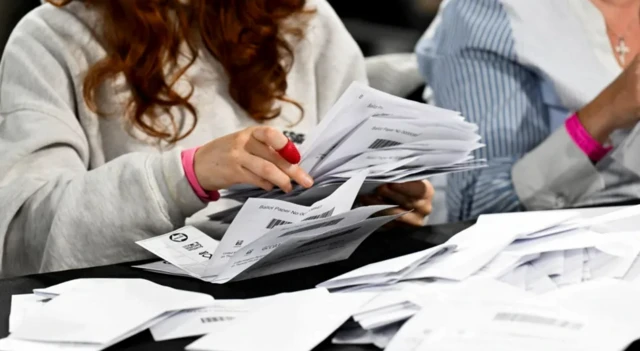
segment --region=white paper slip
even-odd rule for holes
[[[545,252],[541,254],[537,259],[531,261],[531,264],[535,269],[548,276],[553,276],[562,274],[564,271],[564,251],[554,251],[550,252]]]
[[[314,221],[344,214],[350,210],[367,175],[367,171],[361,171],[339,187],[327,197],[309,206],[296,205],[288,202],[269,199],[249,199],[231,224],[214,255],[214,260],[208,263],[204,271],[198,276],[207,277],[221,274],[223,269],[237,252],[267,235],[278,227],[286,228],[295,224]]]
[[[398,331],[402,325],[402,323],[396,323],[380,328],[367,330],[359,328],[354,328],[346,330],[341,330],[336,333],[332,340],[332,344],[345,345],[361,345],[372,344],[381,349],[385,348]]]
[[[33,294],[22,294],[20,295],[13,295],[11,299],[11,309],[9,319],[9,333],[12,333],[22,322],[26,318],[32,314],[37,312],[49,299]]]
[[[272,297],[261,298],[242,300],[215,300],[211,306],[202,308],[182,311],[152,326],[150,331],[155,341],[161,341],[202,335],[219,332],[230,325],[236,319],[247,314],[272,300]]]
[[[37,312],[28,316],[11,335],[12,339],[53,343],[78,343],[89,344],[93,347],[104,348],[148,327],[151,321],[168,317],[170,313],[186,309],[198,308],[209,305],[213,302],[213,297],[204,294],[182,291],[162,286],[140,279],[112,279],[110,283],[86,289],[78,288],[64,293],[46,303]]]
[[[265,242],[260,250],[267,253],[259,260],[254,262],[250,257],[252,248],[239,252],[240,259],[231,261],[224,271],[212,281],[218,283],[223,283],[232,279],[237,281],[256,277],[274,274],[290,270],[304,268],[347,259],[368,236],[379,228],[400,216],[394,215],[367,219],[354,224],[340,226],[321,234],[297,235],[270,244]],[[278,245],[274,248],[270,249],[273,245]]]
[[[52,298],[69,292],[81,290],[91,290],[100,289],[104,286],[112,285],[113,279],[107,278],[84,278],[82,279],[76,279],[64,282],[50,287],[38,289],[34,289],[33,293],[38,296],[45,298]]]
[[[597,226],[630,218],[640,216],[640,205],[627,207],[600,215],[592,217],[584,218],[577,217],[554,226],[535,232],[529,233],[526,238],[534,238],[566,232],[572,230]]]
[[[192,276],[208,282],[221,284],[232,280],[236,281],[347,259],[369,234],[401,215],[371,218],[375,213],[395,207],[390,205],[365,206],[350,210],[366,177],[367,171],[361,171],[352,178],[338,187],[331,195],[309,206],[304,206],[273,199],[249,199],[240,211],[219,244],[205,234],[192,227],[186,227],[168,234],[138,242],[138,244]],[[147,266],[142,268],[160,270],[157,264],[151,267]],[[191,250],[195,243],[199,244],[196,250]]]
[[[441,329],[446,329],[465,331],[468,327],[486,323],[485,318],[490,319],[498,314],[498,307],[512,305],[519,301],[528,301],[532,295],[491,279],[481,278],[470,278],[469,280],[451,285],[447,294],[436,294],[424,299],[423,309],[405,323],[393,338],[385,350],[395,351],[414,350],[429,350],[423,346],[436,333]],[[465,334],[458,334],[459,338]],[[476,309],[485,309],[480,312]]]
[[[209,262],[212,258],[219,244],[219,242],[192,226],[186,226],[170,233],[143,240],[136,242],[137,244],[190,275],[195,277],[199,277],[203,275]]]
[[[49,342],[25,340],[11,337],[0,340],[0,351],[79,351],[101,351],[117,343],[143,331],[156,323],[160,322],[171,314],[164,314],[143,324],[127,332],[108,344],[104,344],[68,342]]]
[[[229,351],[253,351],[257,350],[266,351],[300,351],[311,350],[330,335],[339,327],[359,308],[371,298],[371,294],[331,294],[324,289],[315,289],[289,294],[286,299],[279,299],[252,313],[234,320],[232,324],[220,332],[211,333],[187,346],[187,350],[208,351],[220,350]],[[248,338],[247,330],[251,333]]]
[[[582,281],[582,277],[584,261],[583,256],[583,249],[576,249],[574,250],[567,250],[563,252],[564,258],[564,263],[563,272],[559,275],[551,277],[555,284],[560,287],[573,284],[577,284]]]
[[[317,181],[311,190],[322,185],[326,181],[343,181],[359,171],[368,170],[367,180],[375,180],[379,182],[402,182],[427,179],[431,175],[486,167],[486,160],[474,159],[473,151],[485,146],[480,141],[477,125],[466,122],[458,112],[446,110],[396,97],[354,82],[309,134],[301,147],[301,167]],[[223,197],[245,202],[249,198],[279,198],[283,195],[279,191],[267,192],[253,187],[241,185],[224,192]],[[233,210],[212,218],[228,220]]]
[[[497,278],[501,277],[515,269],[517,267],[527,263],[532,262],[539,258],[541,254],[534,254],[524,255],[503,251],[496,256],[495,258],[473,275],[477,276],[493,278]]]
[[[151,272],[164,274],[171,275],[187,277],[192,277],[187,272],[177,267],[166,261],[157,261],[146,264],[140,265],[135,265],[131,268],[136,268],[144,270]]]
[[[318,285],[318,287],[322,287],[330,289],[335,289],[358,285],[366,285],[391,284],[399,281],[419,265],[435,257],[448,254],[454,250],[457,246],[450,244],[445,244],[411,254],[367,265],[329,280]]]

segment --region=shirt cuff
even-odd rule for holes
[[[519,160],[512,169],[511,174],[515,190],[522,203],[527,210],[544,210],[570,207],[581,199],[605,188],[604,181],[593,163],[587,156],[576,144],[569,135],[566,128],[559,128],[553,133],[546,140]]]
[[[195,173],[194,164],[195,154],[199,147],[194,148],[182,151],[181,155],[182,165],[187,179],[191,187],[197,196],[204,202],[211,202],[219,200],[220,196],[219,191],[208,191],[203,188],[200,184]]]
[[[610,146],[604,146],[592,137],[582,124],[579,119],[577,114],[573,114],[565,123],[565,127],[569,135],[573,141],[587,156],[592,162],[596,163],[606,156],[613,148]]]
[[[611,156],[616,161],[639,177],[640,177],[640,157],[638,157],[638,153],[640,150],[640,124],[639,122],[620,145],[616,147]]]

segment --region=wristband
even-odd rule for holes
[[[565,123],[565,127],[569,135],[577,146],[587,155],[592,162],[599,162],[608,152],[612,150],[612,146],[605,146],[592,137],[582,124],[579,119],[577,114],[573,114]]]
[[[195,158],[195,154],[199,147],[194,148],[182,151],[181,155],[182,165],[187,179],[190,185],[197,196],[204,202],[211,202],[219,200],[220,196],[219,191],[208,191],[203,188],[200,184],[195,173],[194,164]]]

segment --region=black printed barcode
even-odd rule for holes
[[[268,229],[272,229],[278,226],[287,225],[293,223],[291,222],[273,218],[275,219],[271,219],[266,228]]]
[[[229,321],[234,319],[234,317],[228,316],[220,316],[216,317],[205,317],[201,318],[201,322],[204,324],[209,323],[215,323],[220,322]]]
[[[536,315],[527,314],[523,313],[506,313],[502,312],[495,315],[494,320],[499,321],[505,321],[536,324],[552,326],[563,328],[578,330],[582,328],[583,324],[571,321],[561,320],[555,318]]]
[[[376,139],[369,147],[369,149],[379,149],[394,146],[399,145],[402,143],[394,141],[383,139]]]
[[[338,218],[333,220],[325,222],[315,224],[307,226],[294,230],[285,233],[280,236],[285,236],[292,235],[305,232],[310,231],[321,228],[335,225],[337,224],[345,218]]]
[[[321,214],[309,217],[303,220],[305,221],[309,221],[326,218],[330,217],[333,213],[335,209],[336,208],[332,208],[332,209],[328,211]]]

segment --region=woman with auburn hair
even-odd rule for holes
[[[323,0],[218,0],[95,0],[75,1],[51,0],[25,17],[12,34],[0,66],[0,277],[97,265],[150,257],[133,242],[182,227],[186,219],[212,202],[211,211],[221,208],[217,191],[242,182],[270,189],[275,186],[290,191],[292,180],[308,188],[314,182],[301,168],[278,155],[281,148],[296,152],[289,139],[300,143],[352,81],[367,81],[362,54],[328,3]],[[377,196],[360,200],[367,203],[393,202],[413,211],[400,220],[418,225],[430,211],[432,188],[427,181],[380,187]]]

